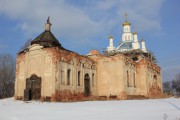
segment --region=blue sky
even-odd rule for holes
[[[128,19],[131,23],[132,30],[137,31],[139,40],[143,38],[146,40],[146,45],[149,50],[153,51],[158,61],[159,66],[162,68],[163,76],[163,81],[171,80],[174,79],[176,74],[180,72],[180,6],[180,0],[52,0],[0,0],[0,53],[11,53],[14,57],[27,40],[34,38],[44,31],[44,27],[47,17],[50,16],[52,25],[52,32],[64,47],[70,50],[83,54],[87,54],[89,50],[96,49],[101,51],[108,46],[108,35],[114,35],[114,43],[116,48],[121,40],[122,28],[122,24],[124,21],[124,13],[128,13]]]

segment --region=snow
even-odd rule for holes
[[[179,120],[180,118],[180,98],[155,99],[141,100],[135,100],[113,101],[91,101],[79,102],[57,103],[53,102],[49,103],[48,102],[30,101],[31,102],[17,101],[13,100],[13,98],[10,98],[6,99],[1,99],[0,102],[0,120],[135,120],[164,120],[164,114],[168,115],[167,116],[167,120]]]

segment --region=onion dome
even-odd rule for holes
[[[133,35],[137,35],[137,32],[133,32]]]
[[[126,21],[123,23],[123,26],[130,26],[131,25],[130,22]]]
[[[109,39],[113,39],[113,36],[109,36]]]
[[[142,38],[141,42],[145,42],[144,38],[143,40]]]

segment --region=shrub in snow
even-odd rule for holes
[[[85,101],[100,100],[105,100],[106,98],[97,97],[93,96],[87,96],[82,92],[78,92],[67,90],[59,90],[61,91],[56,91],[55,94],[54,93],[51,97],[51,101],[58,102],[68,102],[72,101],[70,102],[75,101],[73,102],[78,101]]]
[[[62,101],[82,101],[83,100],[85,96],[84,97],[84,93],[80,92],[75,93],[77,92],[74,91],[72,92],[69,90],[59,90],[61,91],[56,91],[55,94],[52,95],[51,100],[52,101],[59,101],[57,102]]]

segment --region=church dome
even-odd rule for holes
[[[100,53],[96,50],[91,50],[89,53],[89,55],[98,55]]]
[[[137,32],[133,32],[133,35],[137,35]]]
[[[141,42],[145,42],[144,38],[143,40],[142,38]]]
[[[48,47],[53,47],[51,46],[61,47],[61,44],[59,42],[51,32],[51,25],[53,24],[50,23],[49,16],[47,22],[45,26],[45,31],[42,33],[32,41],[31,40],[31,45],[36,44],[43,45],[41,46]]]
[[[113,36],[109,36],[109,39],[114,39]]]
[[[57,39],[55,37],[50,31],[45,31],[42,33],[31,42],[31,45],[35,44],[39,44],[43,46],[48,47],[54,46],[61,47],[61,45]]]
[[[126,21],[123,23],[123,26],[125,26],[129,25],[130,27],[130,22]]]

